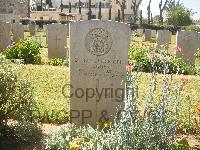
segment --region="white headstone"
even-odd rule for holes
[[[178,31],[176,38],[176,45],[182,49],[182,51],[176,53],[178,58],[179,57],[180,57],[188,63],[193,64],[195,64],[195,58],[194,54],[195,54],[198,48],[200,48],[200,34],[194,31]]]
[[[36,29],[36,25],[35,22],[31,21],[33,22],[30,22],[29,27],[30,36],[34,36],[35,34]]]
[[[10,32],[11,28],[11,24],[6,22],[1,22],[0,20],[0,52],[6,49],[7,45],[8,47],[11,42]]]
[[[157,31],[155,30],[151,30],[151,37],[156,37],[157,33]]]
[[[24,28],[22,24],[18,23],[14,23],[13,25],[12,23],[12,27],[13,39],[14,42],[18,42],[22,39],[24,38]]]
[[[158,30],[157,35],[157,44],[159,49],[161,45],[164,45],[169,46],[169,43],[171,43],[171,32],[167,30]]]
[[[150,41],[151,39],[151,30],[149,29],[145,29],[145,41]]]
[[[144,29],[137,29],[137,33],[141,35],[144,33]]]
[[[83,21],[72,23],[70,25],[70,82],[71,86],[70,93],[74,95],[72,95],[70,101],[70,121],[79,125],[83,125],[88,123],[95,127],[97,122],[101,122],[108,121],[112,120],[118,111],[117,109],[123,100],[124,87],[122,81],[126,80],[126,66],[128,59],[128,54],[130,39],[131,32],[130,27],[126,24],[110,21],[88,20],[90,21]]]
[[[49,24],[48,26],[47,24],[48,36],[47,34],[48,46],[48,57],[51,58],[65,58],[67,55],[67,29],[66,25],[62,24]]]

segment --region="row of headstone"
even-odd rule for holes
[[[11,32],[12,30],[13,37],[13,41],[17,43],[18,42],[22,39],[24,38],[24,28],[22,24],[18,23],[14,23],[11,25],[10,23],[6,22],[0,22],[0,51],[2,51],[8,47],[11,43]]]
[[[198,48],[200,48],[200,33],[199,33],[195,31],[178,31],[176,37],[176,46],[181,48],[183,50],[175,54],[178,56],[176,57],[181,57],[184,61],[190,64],[195,64],[195,54]],[[150,41],[152,36],[153,38],[155,35],[156,34],[156,38],[157,47],[160,48],[163,46],[164,46],[168,47],[171,42],[171,38],[172,34],[170,31],[166,30],[159,30],[158,29],[157,34],[156,33],[156,30],[145,29],[145,41]],[[143,32],[142,29],[138,29],[137,32]]]

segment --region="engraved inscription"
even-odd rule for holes
[[[101,56],[106,54],[111,50],[112,44],[112,39],[111,34],[107,31],[101,28],[96,28],[92,30],[87,34],[85,42],[86,49],[92,54],[97,56]]]

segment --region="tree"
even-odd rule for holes
[[[151,6],[150,8],[151,4],[151,0],[149,2],[149,4],[147,8],[148,21],[148,24],[152,23],[151,22]]]
[[[179,26],[183,26],[190,25],[192,22],[191,16],[195,13],[191,12],[193,11],[188,9],[183,5],[184,4],[180,2],[180,0],[177,1],[177,2],[174,0],[170,0],[166,8],[167,16],[167,23],[173,25]]]
[[[166,8],[167,4],[169,0],[165,0],[165,2],[163,5],[163,0],[161,0],[159,4],[160,16],[160,17],[159,21],[160,19],[159,23],[162,24],[163,24],[163,12]]]
[[[138,10],[141,3],[142,2],[142,0],[139,0],[139,1],[138,0],[132,0],[132,9],[133,9],[133,23],[136,23],[137,20],[138,18]],[[138,2],[137,2],[138,1]]]
[[[127,0],[121,0],[123,1],[116,0],[116,3],[119,4],[119,5],[121,9],[122,15],[121,19],[122,17],[122,21],[124,21],[124,12],[126,1]]]

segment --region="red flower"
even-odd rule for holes
[[[181,79],[182,83],[186,83],[184,82],[188,81],[188,77],[184,76],[182,76]]]
[[[175,52],[179,52],[182,51],[182,48],[181,48],[177,46],[174,47]]]

